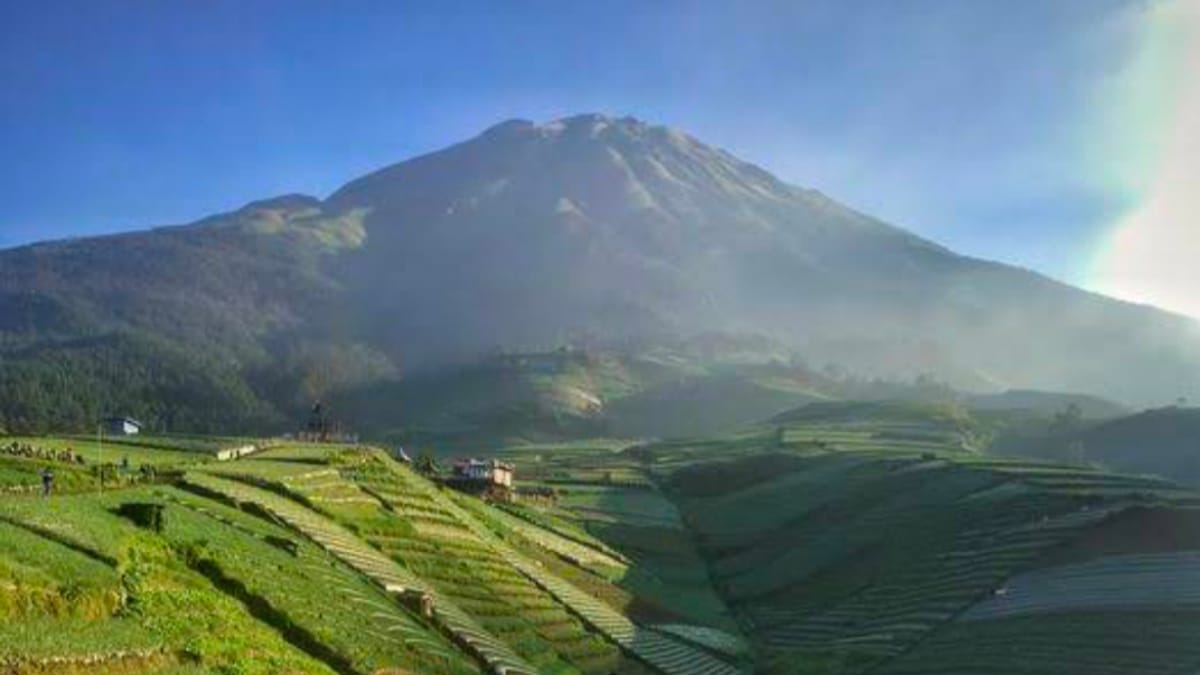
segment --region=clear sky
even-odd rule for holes
[[[1190,261],[1200,252],[1200,0],[841,0],[457,2],[254,0],[5,0],[0,9],[0,245],[185,222],[285,191],[326,194],[366,171],[463,139],[504,118],[546,119],[584,111],[628,115],[676,126],[776,173],[966,253],[1021,264],[1083,286],[1200,315],[1200,273]]]

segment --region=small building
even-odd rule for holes
[[[496,460],[483,460],[471,458],[454,461],[452,469],[453,478],[458,481],[478,484],[482,486],[499,486],[512,489],[514,470],[514,465]]]
[[[129,417],[114,416],[106,418],[104,422],[106,430],[109,435],[121,436],[139,435],[142,425],[139,421]]]

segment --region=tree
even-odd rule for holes
[[[1055,434],[1059,434],[1063,435],[1072,433],[1080,429],[1083,418],[1082,408],[1076,403],[1072,402],[1063,410],[1055,414],[1050,426],[1050,431]]]
[[[438,464],[435,456],[431,449],[423,448],[414,461],[414,467],[417,472],[429,476],[435,475],[440,472],[440,468]]]
[[[1066,452],[1067,459],[1072,462],[1081,464],[1086,462],[1086,447],[1083,439],[1075,439],[1070,442],[1067,447]]]

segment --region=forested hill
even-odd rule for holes
[[[354,214],[325,219],[316,200],[297,196],[261,202],[193,225],[106,237],[46,243],[0,252],[0,423],[11,429],[81,429],[106,412],[129,412],[160,428],[196,430],[268,428],[282,424],[289,404],[299,404],[339,378],[390,375],[390,362],[339,334],[339,284],[324,271],[329,258],[362,244],[365,235],[360,217]]]

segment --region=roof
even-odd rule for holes
[[[481,466],[496,469],[500,469],[509,471],[513,471],[514,468],[512,464],[493,459],[485,460],[474,458],[461,458],[454,461],[454,467],[476,467]]]

